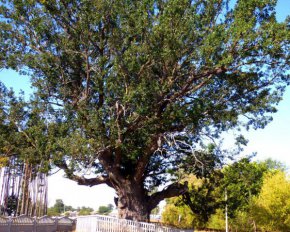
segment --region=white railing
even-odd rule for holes
[[[114,217],[105,216],[97,215],[91,215],[89,216],[79,216],[77,219],[76,232],[183,232],[186,230],[181,230],[162,226],[157,224],[151,223],[138,222],[129,220],[122,219],[118,219]]]

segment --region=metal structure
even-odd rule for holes
[[[18,156],[12,156],[7,159],[6,165],[0,167],[0,215],[11,216],[16,216],[24,214],[28,216],[37,216],[39,217],[45,215],[47,211],[47,175],[39,171],[41,166],[42,165],[32,165],[27,162],[23,162],[16,157]]]

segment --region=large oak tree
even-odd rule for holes
[[[104,183],[115,189],[118,196],[117,203],[120,217],[147,221],[150,212],[162,199],[183,194],[187,189],[186,184],[178,184],[177,177],[179,169],[203,175],[212,163],[207,161],[215,152],[200,151],[200,143],[205,136],[216,138],[224,131],[243,125],[263,128],[270,119],[269,113],[275,112],[275,104],[279,102],[288,79],[286,72],[289,67],[289,23],[277,23],[275,16],[275,0],[240,0],[233,6],[226,0],[144,0],[140,1],[122,0],[102,0],[98,1],[80,0],[2,0],[0,7],[0,67],[14,69],[31,76],[31,81],[36,91],[34,107],[24,107],[28,111],[39,112],[40,120],[46,115],[46,129],[34,129],[38,132],[43,131],[43,136],[34,135],[34,130],[29,130],[31,141],[36,141],[42,146],[34,147],[34,155],[40,147],[39,156],[44,154],[57,166],[65,170],[66,176],[82,185],[92,186]],[[28,130],[23,119],[21,132]]]

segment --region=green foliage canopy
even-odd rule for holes
[[[233,8],[228,7],[229,0],[186,0],[100,1],[78,0],[51,1],[29,0],[0,0],[0,68],[11,68],[31,76],[32,85],[36,88],[35,107],[25,109],[29,112],[36,112],[35,119],[31,113],[28,118],[18,119],[23,134],[30,119],[38,122],[31,132],[30,142],[39,142],[32,149],[35,155],[45,154],[59,167],[64,169],[68,177],[82,184],[91,186],[104,183],[116,189],[119,199],[119,209],[128,207],[132,198],[136,205],[124,214],[126,218],[131,210],[146,215],[164,198],[178,195],[186,191],[186,187],[173,182],[168,188],[150,195],[150,191],[161,184],[168,182],[168,173],[174,176],[181,167],[192,173],[205,166],[203,152],[195,152],[204,135],[215,139],[223,131],[240,126],[242,121],[247,127],[262,128],[272,119],[268,114],[276,111],[274,105],[280,101],[285,85],[290,81],[285,71],[289,70],[289,22],[278,23],[275,18],[275,0],[239,0]],[[40,112],[33,109],[43,109],[49,117],[49,123],[44,131]],[[97,175],[93,178],[85,178],[86,170],[92,170]],[[10,122],[7,118],[1,124],[8,126]]]

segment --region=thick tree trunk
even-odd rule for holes
[[[124,181],[122,185],[123,186],[118,187],[117,191],[118,197],[117,201],[118,213],[119,218],[128,219],[138,221],[144,221],[148,222],[150,213],[149,206],[148,197],[145,192],[145,191],[142,186],[139,186],[135,184],[128,181]]]
[[[115,186],[115,191],[116,189],[118,195],[118,199],[116,203],[118,208],[119,218],[128,219],[139,221],[149,221],[150,212],[159,204],[159,202],[167,198],[183,195],[188,191],[188,183],[186,182],[183,184],[177,183],[173,183],[164,189],[149,196],[147,192],[144,188],[142,184],[139,184],[134,181],[127,180],[119,181],[118,187]]]

